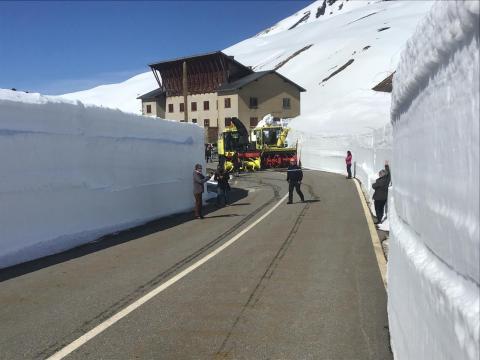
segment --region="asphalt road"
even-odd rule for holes
[[[386,295],[378,268],[361,203],[353,183],[339,175],[310,171],[305,172],[302,189],[308,202],[300,203],[296,193],[292,206],[281,200],[288,191],[285,173],[269,171],[243,175],[234,179],[231,206],[218,209],[209,204],[204,220],[194,220],[191,213],[168,217],[122,233],[105,237],[95,242],[61,254],[0,271],[0,359],[38,359],[47,358],[228,242],[280,202],[275,210],[229,246],[145,303],[70,353],[69,359],[392,359],[389,347]]]

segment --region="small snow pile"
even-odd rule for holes
[[[267,114],[258,122],[257,127],[262,127],[268,125],[266,124],[271,124],[274,120],[274,118],[272,114]]]
[[[49,102],[65,103],[69,103],[73,104],[77,101],[68,101],[70,100],[60,98],[56,96],[41,95],[40,93],[32,93],[21,91],[16,90],[0,89],[0,99],[5,100],[21,102],[35,104],[45,104]]]
[[[479,30],[480,10],[478,1],[438,1],[423,21],[403,51],[394,81],[392,111],[394,158],[395,170],[390,202],[390,217],[391,233],[388,269],[389,288],[388,309],[393,353],[397,359],[479,359],[480,306],[479,155],[479,101],[480,93]]]
[[[256,126],[257,128],[262,127],[269,125],[280,125],[283,127],[288,127],[288,125],[291,119],[289,118],[281,118],[275,117],[271,114],[268,114],[262,118],[257,124]]]
[[[61,251],[89,241],[99,236],[136,225],[158,217],[190,209],[193,203],[192,174],[194,164],[203,162],[203,129],[195,125],[149,118],[98,107],[86,107],[80,103],[68,103],[57,98],[0,89],[0,161],[2,168],[0,179],[0,268]]]

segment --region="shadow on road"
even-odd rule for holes
[[[243,215],[235,214],[226,214],[224,215],[219,215],[207,216],[203,219],[221,218],[236,217],[241,216]]]
[[[241,203],[237,204],[229,204],[229,206],[242,206],[251,205],[251,203]]]
[[[56,254],[9,267],[0,270],[0,282],[23,275],[54,265],[87,255],[108,248],[115,246],[158,232],[174,227],[195,219],[193,211],[193,194],[192,197],[192,211],[172,215],[160,218],[141,225],[112,234],[106,235],[87,243],[61,253]],[[248,191],[240,188],[233,188],[229,195],[229,200],[232,205],[248,196]],[[219,210],[215,203],[215,198],[208,201],[207,205],[203,209],[204,216]],[[241,216],[236,214],[229,215],[207,216],[207,218]],[[245,202],[237,205],[247,205]]]

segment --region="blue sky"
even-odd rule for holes
[[[101,1],[55,2],[33,1],[0,2],[0,88],[13,88],[52,95],[88,89],[103,84],[120,82],[148,70],[147,64],[165,59],[222,49],[248,38],[308,5],[311,1],[296,1],[150,1],[121,1],[117,2]]]

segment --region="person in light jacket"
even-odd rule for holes
[[[208,177],[202,174],[202,165],[196,163],[193,175],[193,192],[195,200],[195,219],[203,219],[202,210],[202,194],[204,191],[204,183],[210,179]]]
[[[388,188],[390,184],[390,169],[387,161],[385,161],[385,170],[380,170],[379,177],[373,185],[372,183],[372,188],[375,190],[373,196],[374,203],[377,220],[377,224],[382,223],[384,212],[385,205],[387,201],[388,197]]]
[[[352,160],[352,155],[350,151],[347,151],[347,155],[345,159],[347,172],[348,176],[345,178],[350,179],[352,178],[351,170]]]

